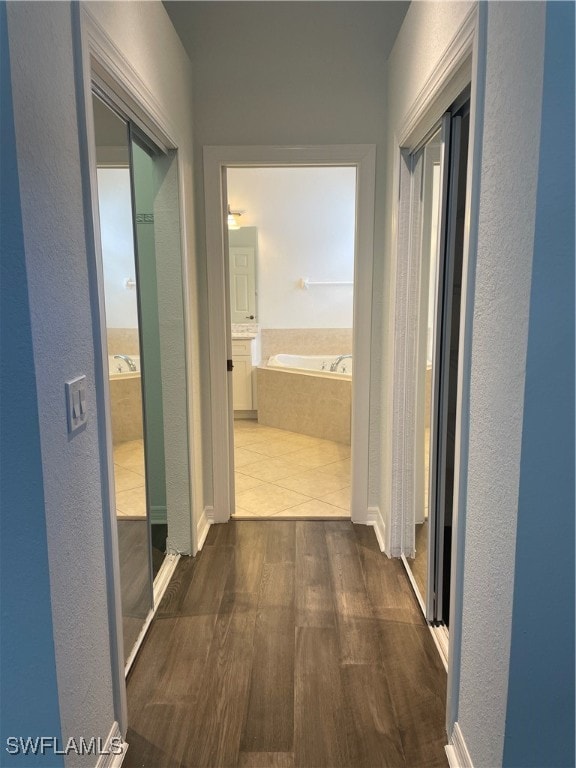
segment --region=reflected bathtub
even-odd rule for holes
[[[112,379],[140,378],[141,373],[140,360],[140,355],[127,355],[136,367],[136,371],[132,371],[127,361],[122,357],[116,357],[112,355],[108,355],[109,371],[109,378]]]
[[[143,438],[142,397],[140,359],[138,355],[129,355],[136,367],[135,371],[131,370],[127,361],[109,354],[109,377],[110,403],[113,438],[114,444]]]

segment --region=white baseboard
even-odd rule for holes
[[[150,511],[150,520],[151,524],[167,524],[167,510],[166,506],[151,506]]]
[[[378,507],[369,507],[368,510],[367,524],[373,526],[378,543],[381,551],[385,552],[385,532],[386,534],[385,523],[381,511]]]
[[[173,575],[180,557],[180,554],[166,554],[159,570],[154,580],[153,588],[154,602],[155,608],[157,608],[164,594]]]
[[[461,730],[457,721],[454,725],[449,745],[444,748],[446,752],[450,768],[473,768],[473,764],[469,753]]]
[[[203,546],[211,524],[213,523],[213,517],[214,511],[212,506],[208,506],[204,508],[197,525],[197,552],[201,550]]]
[[[124,759],[128,746],[122,736],[118,723],[114,722],[105,743],[103,751],[100,755],[94,768],[120,768]],[[116,754],[119,747],[122,751]]]

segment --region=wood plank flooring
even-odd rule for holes
[[[446,675],[400,562],[381,555],[372,529],[345,521],[234,521],[211,528],[203,551],[194,559],[182,559],[128,679],[129,732],[125,768],[386,768],[446,767],[444,728]]]

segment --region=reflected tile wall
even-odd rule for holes
[[[107,335],[108,351],[109,355],[120,354],[135,355],[139,355],[139,336],[137,328],[107,328]]]
[[[113,442],[115,444],[127,441],[142,439],[143,435],[141,380],[139,376],[131,378],[110,379],[110,393]]]

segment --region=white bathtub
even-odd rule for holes
[[[135,371],[130,370],[128,363],[123,359],[109,355],[108,359],[109,363],[109,378],[112,380],[121,379],[140,378],[140,355],[128,355],[136,367]]]
[[[269,358],[268,363],[268,367],[277,368],[281,368],[300,373],[306,373],[314,375],[335,377],[346,379],[352,379],[352,357],[346,357],[339,362],[335,371],[330,371],[331,367],[340,356],[334,355],[302,355],[278,354]]]

